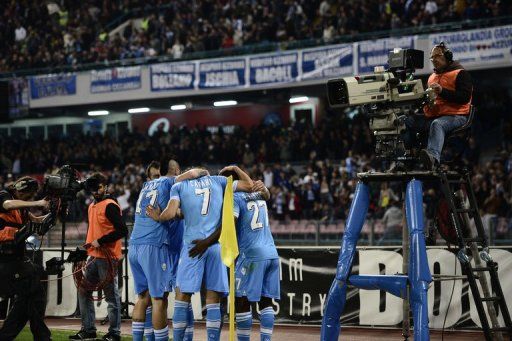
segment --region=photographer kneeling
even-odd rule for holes
[[[25,238],[19,235],[25,231],[19,231],[29,222],[41,222],[45,216],[37,217],[28,211],[27,208],[39,207],[45,209],[49,208],[49,202],[45,200],[31,201],[38,189],[38,182],[30,177],[22,177],[5,190],[0,191],[0,273],[3,278],[0,282],[0,296],[12,298],[11,308],[5,321],[0,331],[0,340],[5,341],[14,340],[29,320],[34,340],[42,341],[51,340],[51,333],[44,321],[46,305],[46,293],[41,280],[43,276],[43,268],[31,262],[25,255]]]
[[[121,239],[127,235],[127,228],[121,216],[121,209],[118,203],[108,195],[107,177],[100,173],[95,173],[86,180],[86,187],[92,194],[95,200],[90,205],[88,211],[88,229],[85,247],[89,256],[88,263],[83,280],[78,289],[78,296],[82,325],[81,330],[75,335],[68,337],[73,340],[96,339],[95,314],[91,288],[98,283],[102,283],[102,287],[108,307],[109,330],[102,340],[120,340],[121,309],[117,275],[117,270],[112,268],[112,262],[116,263],[122,257],[121,244]]]

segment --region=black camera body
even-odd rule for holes
[[[64,270],[64,263],[71,260],[64,260],[64,253],[65,223],[68,203],[76,199],[78,193],[82,190],[88,189],[87,182],[79,180],[79,173],[76,169],[69,165],[64,165],[58,170],[57,174],[46,176],[43,186],[43,196],[48,197],[51,203],[50,214],[56,217],[59,213],[62,221],[62,234],[61,257],[54,257],[46,262],[46,270],[47,274],[52,275],[62,274]]]
[[[46,270],[45,270],[48,275],[57,275],[62,273],[65,269],[64,263],[76,263],[81,262],[86,260],[88,256],[86,250],[77,247],[75,250],[71,251],[68,256],[65,260],[61,257],[54,257],[50,259],[46,262]]]
[[[77,193],[86,188],[85,181],[78,181],[77,171],[69,165],[65,165],[59,169],[56,175],[50,175],[45,177],[45,181],[43,187],[43,194],[52,198],[59,198],[65,202],[75,200]]]

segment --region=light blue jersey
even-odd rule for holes
[[[203,239],[209,236],[220,226],[222,217],[223,194],[227,183],[227,178],[220,176],[205,176],[198,179],[184,181],[176,184],[172,187],[170,200],[179,200],[181,209],[184,216],[184,225],[183,244],[176,276],[176,286],[184,293],[191,293],[198,292],[202,285],[208,290],[226,294],[229,288],[226,268],[221,259],[220,246],[217,242],[210,246],[203,255],[192,258],[189,255],[189,250],[193,246],[192,241],[198,239]],[[236,189],[237,182],[233,182],[233,188]]]
[[[203,239],[211,235],[221,224],[223,199],[224,190],[227,183],[227,178],[222,176],[204,176],[198,179],[183,181],[174,185],[171,190],[171,200],[179,200],[181,209],[184,215],[185,227],[183,237],[184,244],[189,245],[194,240],[199,239]],[[236,189],[236,180],[233,184],[234,189]]]
[[[237,219],[236,227],[237,229],[237,236],[240,254],[251,260],[266,260],[279,258],[277,252],[271,232],[269,222],[267,206],[260,193],[246,193],[238,192],[234,194],[234,214]]]
[[[164,210],[168,203],[171,189],[175,182],[175,177],[160,177],[160,178],[149,181],[144,184],[136,204],[135,219],[134,227],[130,239],[130,245],[150,245],[159,246],[169,243],[169,223],[161,223],[155,221],[146,215],[146,209],[148,205]]]

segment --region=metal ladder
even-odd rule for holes
[[[487,341],[498,340],[503,340],[502,332],[507,332],[512,341],[512,323],[497,272],[498,265],[493,260],[489,253],[488,243],[478,209],[476,198],[471,183],[470,173],[466,170],[462,172],[440,172],[441,188],[450,210],[450,218],[456,232],[458,250],[457,257],[461,264],[462,270],[469,283],[485,337]],[[476,236],[472,235],[470,225],[470,218],[474,219],[476,229]],[[500,326],[497,317],[498,307],[506,326]],[[486,272],[490,277],[491,287],[494,294],[491,293],[487,279]],[[487,306],[488,317],[484,308],[484,301]],[[482,291],[478,289],[477,280],[479,281]],[[472,265],[471,258],[476,265]]]

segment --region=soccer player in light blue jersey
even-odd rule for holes
[[[273,299],[280,300],[279,259],[270,228],[266,200],[270,199],[270,194],[262,182],[258,181],[253,193],[234,193],[234,213],[236,220],[237,237],[239,249],[239,256],[236,262],[235,272],[236,298],[236,324],[238,341],[250,340],[252,321],[251,302],[258,302],[260,313],[260,333],[261,341],[270,341],[272,337],[274,321]]]
[[[134,284],[138,299],[133,312],[132,330],[134,341],[142,340],[144,328],[145,313],[151,299],[153,310],[153,323],[155,340],[168,340],[167,313],[167,294],[170,290],[170,283],[172,275],[172,265],[169,253],[169,224],[156,222],[146,215],[146,207],[150,205],[157,207],[165,207],[169,200],[171,189],[174,183],[187,179],[196,178],[208,173],[203,170],[193,169],[177,177],[173,170],[170,166],[166,176],[147,181],[143,186],[136,205],[134,228],[130,238],[129,259],[134,280]],[[171,160],[169,165],[177,165],[177,161]]]
[[[151,299],[149,293],[145,298],[145,302],[146,300],[148,305],[146,309],[144,328],[144,337],[146,341],[155,341],[155,337],[154,332],[152,321],[152,308]],[[148,181],[156,179],[160,177],[160,163],[157,161],[152,161],[148,166],[146,170],[146,175]],[[140,323],[137,322],[139,330],[140,328]],[[132,331],[135,331],[134,326],[132,326]],[[140,334],[140,330],[135,332]],[[171,265],[173,264],[171,257]]]
[[[272,337],[274,321],[273,299],[280,300],[279,269],[279,259],[270,228],[266,202],[270,197],[270,193],[261,181],[255,181],[251,193],[234,193],[234,213],[236,221],[237,238],[239,250],[239,256],[236,262],[235,272],[236,298],[236,313],[237,335],[239,341],[249,340],[252,327],[252,321],[251,302],[257,302],[260,310],[260,336],[262,341],[270,341]],[[235,180],[237,175],[230,172],[220,172],[225,176],[233,176]]]
[[[279,263],[277,251],[270,231],[267,206],[265,201],[270,198],[270,193],[261,181],[255,181],[251,193],[242,193],[238,192],[234,194],[234,213],[236,220],[237,237],[239,249],[239,256],[236,263],[235,283],[236,287],[236,309],[237,335],[239,341],[250,340],[252,321],[251,302],[258,302],[260,310],[260,333],[262,341],[271,340],[274,322],[274,311],[272,305],[272,299],[280,299],[279,272]],[[192,254],[200,254],[210,245],[218,240],[221,231],[220,227],[216,232],[207,238],[195,242],[196,246],[190,250]],[[232,176],[237,179],[236,173],[226,171],[219,173],[225,176]]]
[[[212,245],[201,255],[197,257],[190,257],[189,252],[194,245],[192,241],[204,239],[214,233],[221,224],[223,195],[228,180],[222,176],[204,176],[198,179],[183,181],[172,186],[170,199],[166,209],[161,213],[150,205],[147,209],[147,214],[158,221],[166,221],[174,218],[180,208],[184,216],[185,226],[176,282],[176,297],[173,321],[173,333],[175,341],[180,341],[184,339],[187,312],[192,293],[200,291],[202,283],[206,286],[207,329],[208,341],[218,341],[220,337],[221,314],[220,309],[220,298],[228,293],[228,287],[227,270],[221,260],[220,251],[220,245],[216,243]],[[236,172],[240,180],[233,183],[233,190],[238,191],[250,191],[253,183],[249,176],[236,166],[229,166],[224,169]]]

